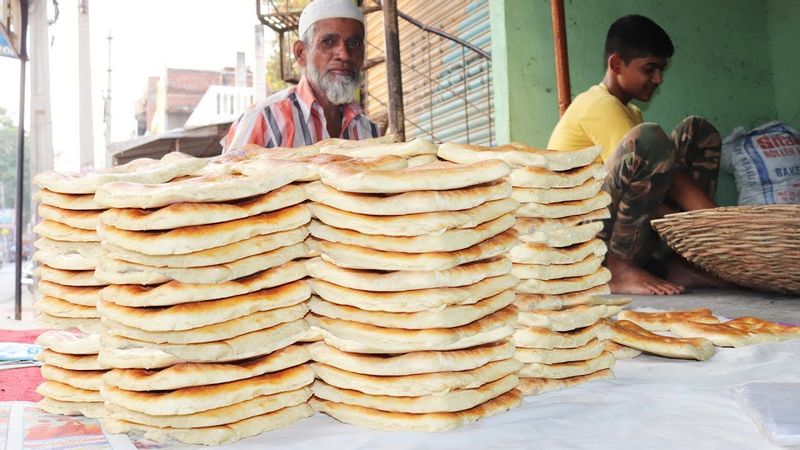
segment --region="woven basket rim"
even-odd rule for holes
[[[747,206],[725,207],[671,214],[660,219],[652,220],[651,225],[671,248],[694,264],[729,281],[755,289],[794,294],[800,293],[800,257],[800,205],[745,205]]]

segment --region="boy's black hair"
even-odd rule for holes
[[[672,57],[674,49],[671,39],[663,28],[647,17],[639,15],[629,15],[617,19],[611,26],[608,31],[605,46],[605,60],[606,62],[612,53],[617,53],[626,63],[630,63],[631,59],[639,57],[656,56],[668,58]]]

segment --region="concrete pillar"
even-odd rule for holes
[[[264,41],[264,32],[262,24],[255,24],[255,64],[253,72],[253,82],[254,94],[253,101],[256,102],[265,97],[267,93],[265,70]]]
[[[78,0],[78,39],[79,89],[79,131],[80,169],[91,169],[95,168],[94,147],[93,120],[92,95],[93,91],[91,73],[90,30],[89,7],[89,0]]]
[[[244,52],[237,52],[236,57],[236,63],[234,83],[237,87],[247,87],[247,71]]]
[[[495,123],[498,145],[516,141],[539,147],[545,146],[558,116],[552,31],[549,0],[491,0],[490,5],[490,14],[492,33],[492,67],[495,109]]]
[[[31,138],[30,153],[31,175],[34,176],[39,173],[53,169],[53,155],[51,105],[49,70],[49,55],[50,41],[48,35],[47,5],[49,2],[45,0],[32,0],[29,5],[29,19],[30,77],[30,134]],[[32,206],[32,211],[36,213],[36,208]]]

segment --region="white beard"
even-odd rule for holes
[[[362,75],[361,71],[356,72],[355,76],[339,75],[323,75],[309,62],[305,68],[305,73],[307,77],[313,84],[322,89],[328,99],[331,103],[339,105],[352,103],[355,99],[355,93],[361,83]]]

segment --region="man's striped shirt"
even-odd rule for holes
[[[238,148],[246,144],[254,144],[264,147],[296,147],[313,144],[319,141],[330,137],[327,130],[323,107],[316,101],[311,87],[304,76],[298,84],[268,97],[252,106],[233,123],[222,141],[223,152]],[[380,127],[363,115],[361,107],[357,104],[352,103],[341,106],[343,119],[340,138],[355,140],[380,137]]]

